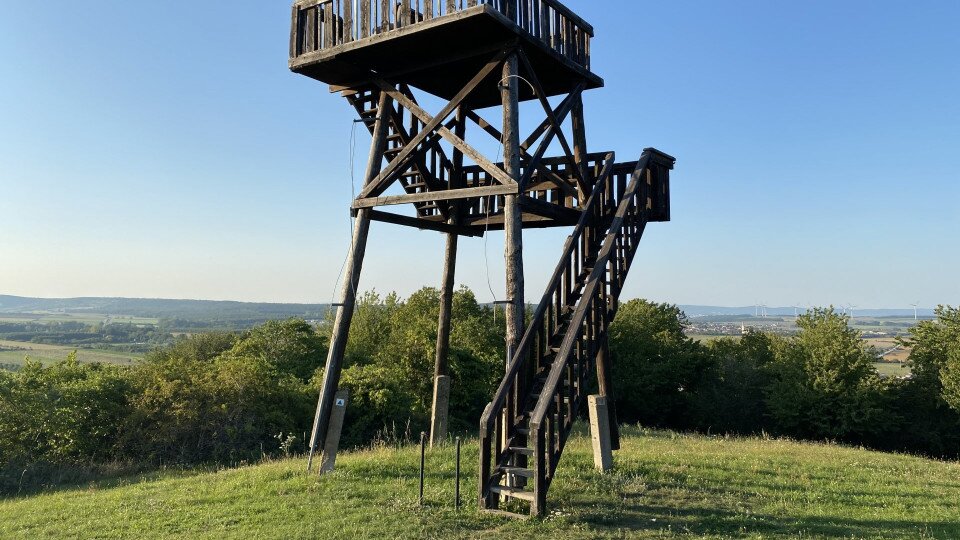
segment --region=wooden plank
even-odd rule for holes
[[[483,236],[483,230],[479,229],[456,225],[451,225],[441,221],[433,221],[426,219],[407,216],[376,210],[370,210],[370,219],[376,221],[414,228],[422,230],[453,234],[461,236],[478,237]]]
[[[354,4],[354,0],[344,0],[343,10],[342,43],[347,43],[354,40],[354,15],[353,10]]]
[[[360,198],[354,201],[352,208],[356,209],[371,208],[381,206],[399,205],[412,203],[444,201],[475,198],[479,197],[518,194],[518,184],[498,185],[470,188],[448,190],[444,191],[381,197]]]
[[[520,206],[525,211],[563,223],[572,224],[576,224],[582,215],[581,211],[550,203],[528,196],[520,196]]]
[[[371,4],[370,0],[360,0],[360,38],[363,39],[370,36]]]
[[[434,18],[434,9],[433,0],[424,0],[424,20],[429,20]]]
[[[292,9],[291,26],[290,47],[289,51],[290,58],[294,58],[299,55],[298,46],[298,42],[301,30],[299,23],[299,15],[300,11],[297,6],[293,6]]]

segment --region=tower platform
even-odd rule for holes
[[[582,82],[585,90],[603,86],[603,80],[590,70],[590,42],[594,31],[590,25],[556,0],[386,0],[303,0],[293,5],[289,68],[293,71],[331,85],[334,90],[352,88],[366,84],[372,76],[407,84],[449,101],[469,82],[487,62],[491,54],[508,43],[516,43],[524,49],[548,96],[565,94]],[[498,86],[500,75],[494,73],[478,87],[464,104],[475,109],[502,104]],[[520,101],[536,98],[527,85],[520,85]]]

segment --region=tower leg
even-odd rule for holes
[[[456,261],[458,241],[458,235],[451,233],[447,235],[443,281],[440,296],[440,307],[436,350],[433,405],[431,419],[431,447],[440,444],[447,435],[450,385],[448,357],[452,309],[452,301],[455,278]]]
[[[504,207],[505,229],[505,257],[507,293],[506,320],[506,330],[507,348],[511,351],[517,350],[524,331],[524,271],[522,253],[522,211],[519,206],[519,195],[506,195]],[[511,54],[504,63],[502,84],[504,165],[507,174],[516,180],[520,181],[520,160],[521,156],[519,126],[518,95],[518,58],[516,54]]]
[[[455,283],[456,261],[459,236],[449,232],[447,239],[444,263],[443,281],[441,290],[435,365],[434,390],[431,420],[431,446],[438,444],[446,437],[448,428],[450,381],[448,358],[453,296]],[[462,172],[464,155],[460,149],[454,148],[452,159],[453,169],[449,188],[454,189],[463,188]],[[465,138],[466,120],[466,111],[462,106],[457,108],[455,135],[461,139]],[[449,221],[450,225],[459,225],[460,203],[451,203]]]
[[[612,366],[608,337],[605,336],[602,341],[597,359],[597,365],[600,397],[605,398],[605,405],[604,410],[607,414],[609,418],[609,428],[610,446],[612,450],[620,450],[620,434],[612,384],[611,364]]]
[[[351,251],[346,262],[343,286],[341,292],[341,305],[335,318],[322,386],[312,431],[308,461],[308,470],[312,467],[313,455],[327,433],[332,411],[335,405],[335,398],[338,388],[349,330],[356,304],[357,288],[362,267],[370,224],[370,209],[362,209],[357,212],[354,225]],[[389,120],[384,110],[392,105],[386,93],[381,93],[378,106],[378,113],[373,135],[365,179],[366,184],[376,177],[381,169],[389,128]]]

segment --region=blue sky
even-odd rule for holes
[[[670,302],[729,305],[854,304],[863,307],[960,304],[960,186],[960,42],[958,2],[816,1],[794,2],[681,0],[662,2],[568,0],[567,4],[595,26],[594,67],[608,85],[585,95],[590,150],[615,150],[620,160],[636,159],[643,147],[655,146],[679,158],[673,181],[673,222],[649,227],[624,295]],[[0,11],[0,294],[43,296],[119,296],[329,302],[349,239],[351,108],[322,85],[287,71],[288,2],[211,3],[182,1],[65,3],[41,8],[23,1],[6,3]],[[374,223],[361,288],[405,293],[440,282],[443,237],[437,234]],[[472,287],[484,301],[503,292],[502,233],[461,242],[458,282]],[[525,238],[528,300],[537,299],[568,231],[532,231]],[[361,174],[369,136],[357,134],[356,171]]]

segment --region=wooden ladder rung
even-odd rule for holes
[[[498,471],[506,474],[525,477],[528,478],[534,478],[535,474],[533,470],[528,468],[517,467],[509,466],[498,466]]]
[[[490,490],[494,493],[512,498],[524,500],[532,503],[535,499],[535,492],[527,490],[502,486],[492,486]]]

